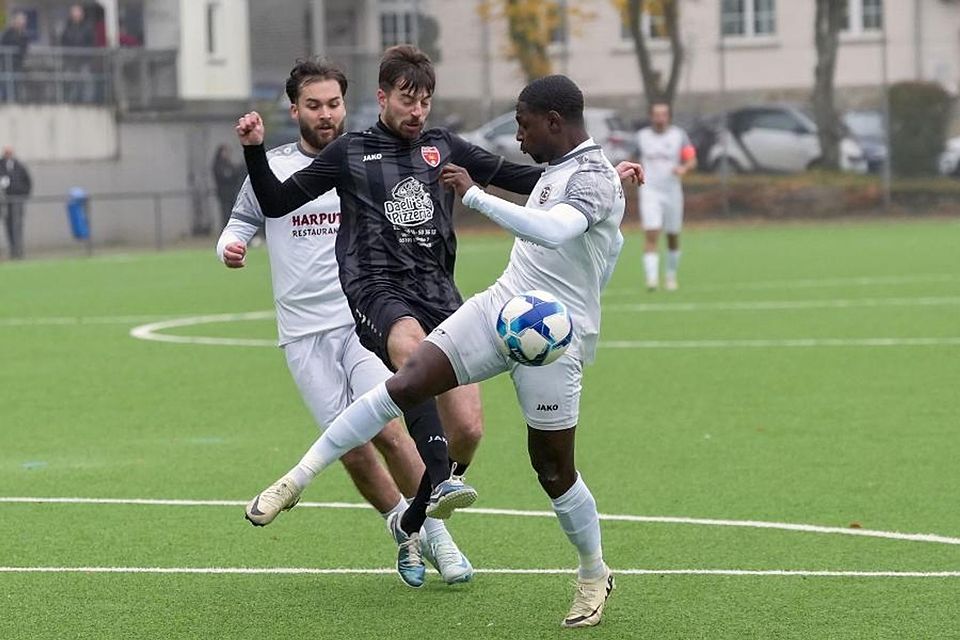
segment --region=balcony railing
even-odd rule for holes
[[[177,70],[177,51],[130,48],[110,49],[31,46],[23,57],[15,47],[0,47],[0,103],[41,104],[81,104],[115,106],[122,111],[164,109],[176,106],[178,101]]]

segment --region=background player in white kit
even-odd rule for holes
[[[640,161],[644,168],[646,179],[644,186],[640,191],[640,205],[642,225],[645,232],[644,266],[647,289],[654,292],[659,287],[659,253],[658,242],[661,229],[666,232],[668,248],[664,283],[667,290],[676,290],[678,286],[677,274],[680,258],[680,235],[682,226],[684,206],[681,177],[696,167],[696,152],[686,132],[680,128],[671,124],[671,106],[664,102],[655,102],[650,105],[650,125],[638,131],[638,144]]]
[[[318,426],[326,428],[353,399],[386,380],[391,374],[377,357],[362,347],[354,329],[354,320],[341,289],[334,246],[341,212],[338,193],[330,191],[282,218],[265,218],[248,180],[244,182],[230,218],[218,241],[217,254],[229,268],[239,268],[245,265],[246,246],[258,229],[265,226],[276,307],[279,337],[291,373]],[[300,61],[292,70],[286,87],[291,103],[291,117],[300,124],[300,141],[273,149],[269,154],[270,168],[282,179],[311,163],[317,153],[341,134],[346,113],[344,103],[347,81],[341,70],[318,61]],[[372,440],[384,457],[397,483],[390,476],[370,442],[360,444],[345,454],[341,460],[361,494],[386,518],[408,506],[400,492],[413,496],[425,469],[413,441],[396,419]],[[440,520],[428,519],[424,526],[423,546],[426,555],[448,583],[465,582],[472,576],[472,567],[456,546]],[[269,520],[252,504],[246,516],[255,525],[267,524]]]
[[[517,109],[518,135],[522,150],[538,162],[549,162],[524,208],[490,195],[478,188],[464,169],[451,164],[444,168],[442,180],[457,191],[466,203],[517,235],[507,269],[494,285],[467,301],[431,333],[393,377],[358,399],[339,416],[290,473],[314,476],[353,446],[368,439],[405,408],[460,385],[477,382],[509,371],[528,426],[528,446],[531,462],[567,537],[576,548],[580,559],[576,596],[563,625],[571,628],[598,624],[607,598],[613,587],[613,577],[602,556],[598,513],[595,500],[576,469],[574,458],[575,428],[578,421],[583,363],[593,359],[600,323],[600,292],[611,275],[623,242],[619,228],[625,205],[619,175],[584,129],[582,92],[565,76],[549,76],[531,82],[519,95]],[[569,308],[576,332],[567,353],[547,367],[523,367],[508,359],[499,348],[495,324],[501,305],[513,296],[535,288],[551,292]]]

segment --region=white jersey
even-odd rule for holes
[[[568,204],[583,213],[588,223],[587,231],[553,250],[519,238],[515,241],[508,265],[496,285],[504,287],[512,295],[539,288],[552,293],[567,306],[574,323],[574,338],[569,351],[585,363],[593,360],[600,327],[600,293],[604,275],[619,250],[620,225],[624,211],[624,195],[618,174],[594,141],[590,138],[565,156],[549,164],[525,204],[529,208],[546,210],[560,203]]]
[[[681,178],[674,173],[674,169],[680,166],[683,149],[692,145],[686,132],[681,128],[671,125],[661,133],[656,132],[652,127],[646,127],[640,130],[637,135],[640,161],[644,168],[645,178],[643,189],[670,190],[681,190]]]
[[[280,346],[304,336],[339,327],[355,325],[341,288],[335,251],[335,242],[340,223],[340,201],[336,192],[331,190],[281,218],[265,218],[254,193],[248,176],[241,188],[225,232],[231,232],[245,242],[249,242],[259,227],[265,227],[276,310]],[[298,170],[311,164],[314,159],[294,143],[272,149],[268,154],[269,166],[281,182]]]

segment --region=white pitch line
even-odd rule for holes
[[[142,316],[100,316],[24,317],[0,318],[0,326],[60,326],[118,324],[128,324],[161,320],[174,317],[169,315],[144,315]]]
[[[274,311],[258,311],[256,312],[221,314],[185,317],[146,324],[135,327],[129,332],[132,337],[145,340],[172,343],[229,346],[276,347],[276,340],[210,337],[200,336],[179,336],[163,334],[156,332],[166,329],[203,324],[227,322],[272,319],[276,317]]]
[[[638,341],[610,340],[600,342],[599,347],[618,349],[715,349],[738,348],[803,348],[826,347],[861,347],[940,346],[960,346],[960,337],[948,336],[949,337],[859,338],[810,338],[788,339],[742,339],[720,340],[716,339],[696,340],[642,340]]]
[[[708,302],[670,303],[648,304],[643,303],[633,304],[608,304],[603,306],[603,311],[663,312],[684,311],[765,311],[821,309],[872,308],[878,307],[897,306],[919,307],[924,306],[952,306],[960,304],[960,297],[946,297],[832,299],[779,301]]]
[[[158,574],[269,575],[389,575],[396,572],[393,568],[353,569],[349,568],[271,567],[256,568],[252,567],[99,567],[95,566],[75,567],[24,567],[0,566],[0,573]],[[960,578],[960,571],[919,572],[915,571],[795,570],[688,569],[614,569],[616,575],[730,576],[801,577],[902,578]],[[548,569],[476,568],[474,573],[501,575],[573,575],[577,570],[565,569]]]
[[[960,545],[960,538],[926,533],[906,533],[867,529],[749,520],[737,520],[660,516],[643,516],[624,514],[600,514],[601,520],[643,523],[754,528],[809,533],[841,535],[954,545]],[[223,506],[238,507],[247,505],[246,501],[224,500],[133,499],[46,497],[0,497],[0,503],[84,504],[171,506]],[[556,518],[554,511],[542,511],[484,508],[458,509],[458,513],[523,517]],[[369,505],[361,503],[323,502],[300,502],[297,508],[370,509]]]
[[[800,289],[842,286],[865,286],[895,284],[954,282],[960,280],[960,274],[919,274],[904,276],[857,276],[837,278],[797,279],[792,279],[746,282],[735,282],[684,286],[683,291],[724,291],[737,290]],[[638,288],[618,288],[604,291],[604,295],[617,296],[628,295],[635,296],[644,293]]]

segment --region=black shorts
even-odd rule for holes
[[[387,347],[387,339],[391,327],[401,318],[412,317],[418,321],[426,334],[430,333],[462,304],[462,300],[457,294],[456,299],[439,304],[402,295],[395,289],[376,288],[354,297],[348,296],[348,301],[356,323],[356,332],[362,346],[373,353],[392,371],[397,371],[390,359]]]

